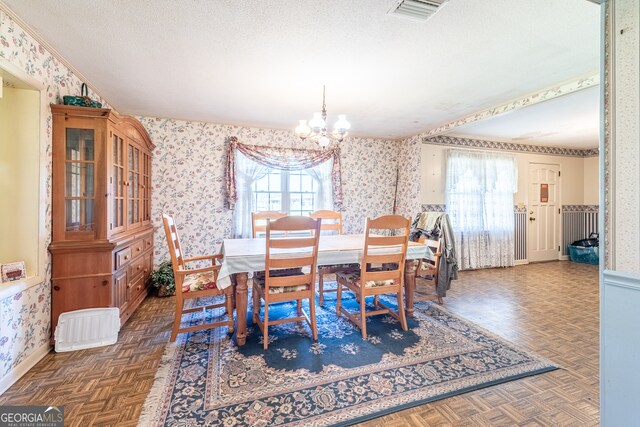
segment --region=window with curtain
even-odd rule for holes
[[[514,194],[517,190],[517,163],[513,155],[497,153],[456,150],[449,150],[447,161],[446,194],[446,205],[451,221],[457,246],[458,264],[461,269],[514,266]]]
[[[307,215],[315,210],[323,202],[319,200],[319,191],[320,183],[313,178],[312,174],[305,170],[296,171],[278,170],[272,169],[254,183],[252,190],[254,194],[253,200],[256,211],[274,211],[287,212],[291,215]]]
[[[333,161],[328,160],[310,168],[295,170],[279,169],[258,163],[239,152],[235,158],[235,171],[237,182],[237,191],[238,201],[235,207],[234,218],[234,236],[239,237],[251,237],[251,212],[262,211],[276,211],[285,212],[291,215],[305,215],[319,209],[333,209],[332,175]]]

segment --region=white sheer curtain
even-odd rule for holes
[[[316,197],[315,209],[333,210],[334,207],[333,200],[332,175],[333,171],[333,162],[329,160],[314,167],[305,170],[305,172],[309,174],[316,183],[318,189],[318,193]]]
[[[448,150],[446,192],[446,204],[451,220],[457,247],[458,264],[461,269],[514,266],[514,212],[513,195],[517,188],[517,162],[513,155],[498,153],[455,150]]]
[[[246,238],[251,237],[251,212],[255,211],[253,192],[253,185],[255,181],[265,176],[270,169],[268,166],[260,164],[246,157],[242,153],[238,152],[235,159],[236,177],[236,183],[238,194],[238,199],[236,203],[235,210],[233,217],[233,234],[234,238]]]
[[[235,156],[235,174],[238,199],[236,203],[233,218],[233,238],[248,238],[252,236],[251,221],[251,212],[256,211],[254,193],[254,183],[265,176],[273,168],[256,162],[239,152]],[[332,181],[333,163],[331,159],[321,163],[314,167],[303,170],[310,175],[316,183],[318,191],[315,201],[315,210],[326,209],[330,210],[334,209]],[[288,206],[283,206],[283,211],[288,210]],[[288,197],[283,197],[283,200],[288,200]]]

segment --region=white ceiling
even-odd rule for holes
[[[488,140],[557,147],[585,149],[598,147],[599,137],[600,103],[600,86],[595,86],[547,101],[487,119],[457,127],[451,134],[456,136],[471,137]]]
[[[274,128],[290,129],[321,107],[322,83],[326,83],[329,120],[344,112],[352,124],[352,135],[391,138],[407,137],[561,82],[599,72],[599,7],[586,0],[450,0],[428,22],[419,22],[386,14],[397,0],[189,0],[122,0],[100,1],[74,0],[3,0],[9,7],[67,60],[121,113]],[[552,132],[546,126],[540,126],[540,133]],[[528,133],[510,129],[509,135]]]

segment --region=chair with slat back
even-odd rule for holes
[[[234,330],[232,286],[225,289],[217,289],[217,278],[220,267],[216,262],[224,257],[220,254],[188,258],[184,258],[174,218],[163,213],[162,218],[173,268],[176,287],[176,301],[175,314],[170,341],[174,342],[178,333],[190,332],[209,328],[227,326],[230,333]],[[184,304],[186,300],[217,295],[224,295],[224,303],[207,305],[185,309]],[[205,323],[206,310],[221,307],[226,307],[227,321]],[[182,314],[203,311],[203,319],[201,324],[181,328]],[[186,264],[192,262],[210,260],[211,265],[199,268],[187,269]]]
[[[252,224],[252,237],[257,239],[258,233],[265,233],[268,222],[287,216],[287,214],[285,213],[274,211],[263,211],[259,212],[251,212]]]
[[[335,265],[326,265],[318,266],[318,285],[319,303],[322,307],[324,303],[324,294],[328,292],[336,292],[338,289],[324,289],[324,276],[328,274],[333,274],[342,271],[349,271],[358,269],[361,266],[358,264],[339,264]],[[309,214],[309,217],[316,219],[322,219],[321,231],[336,231],[340,236],[343,232],[342,225],[342,213],[329,210],[319,210]]]
[[[268,223],[266,230],[266,250],[264,275],[253,277],[253,304],[252,319],[258,326],[263,334],[263,349],[268,349],[268,327],[272,325],[305,320],[310,326],[313,339],[318,340],[315,311],[315,282],[318,246],[320,235],[321,220],[298,216],[288,216]],[[269,320],[269,305],[275,303],[285,301],[297,301],[297,317],[274,320]],[[306,233],[306,235],[291,237],[285,237],[280,232]],[[305,298],[309,300],[309,315],[302,309],[302,302]],[[296,255],[282,253],[282,249],[296,249]],[[261,300],[264,300],[264,320],[260,319]]]
[[[397,215],[387,215],[374,219],[367,219],[365,234],[364,250],[359,270],[352,272],[340,272],[336,274],[338,282],[336,311],[338,316],[343,314],[360,328],[364,339],[367,339],[366,322],[366,317],[381,314],[388,314],[397,319],[400,323],[403,330],[407,332],[407,325],[404,308],[403,290],[404,286],[404,271],[409,235],[410,219]],[[342,306],[342,297],[343,287],[348,289],[355,293],[360,306],[360,311],[356,313],[351,313]],[[379,295],[396,293],[398,312],[394,311],[380,302]],[[369,296],[374,296],[374,302],[375,310],[367,312],[365,299]],[[373,234],[372,230],[379,232],[394,230],[401,232],[390,236],[385,235]],[[379,264],[380,268],[372,267]]]
[[[439,275],[440,260],[442,248],[442,242],[439,240],[429,239],[422,237],[418,241],[427,245],[433,256],[429,258],[420,259],[416,273],[416,277],[425,278],[432,282],[436,291],[437,291]],[[436,294],[415,292],[414,295],[414,301],[437,301],[441,306],[443,303],[443,299]],[[419,291],[418,286],[418,281],[416,281],[416,291]]]

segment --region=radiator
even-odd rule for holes
[[[527,216],[526,207],[524,210],[515,208],[514,217],[514,229],[515,234],[514,236],[515,254],[514,261],[523,261],[527,260]]]
[[[598,206],[579,205],[577,206],[567,206],[563,207],[562,218],[563,223],[562,250],[562,255],[568,255],[567,246],[577,240],[586,238],[592,233],[598,233],[598,227],[599,217]]]
[[[108,345],[116,343],[118,338],[118,333],[120,329],[120,314],[118,308],[92,308],[62,313],[59,317],[58,323],[54,334],[55,340],[55,352],[61,352],[72,351]]]

